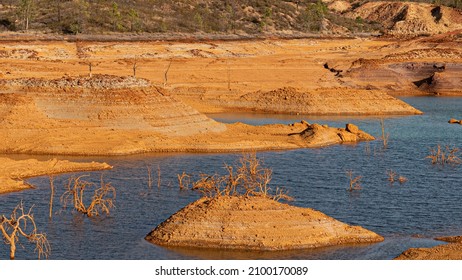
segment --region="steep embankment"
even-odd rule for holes
[[[146,80],[96,75],[91,78],[69,77],[53,80],[29,79],[3,80],[0,84],[0,135],[3,140],[0,144],[0,152],[11,153],[80,154],[116,155],[160,151],[210,152],[273,149],[283,149],[318,146],[373,139],[373,137],[360,131],[350,132],[343,129],[328,128],[316,131],[315,135],[328,132],[332,136],[324,141],[299,141],[303,132],[311,130],[311,126],[307,124],[287,125],[271,125],[258,127],[239,124],[227,125],[216,122],[177,100],[161,89],[150,86]],[[353,137],[340,137],[342,131]]]
[[[453,31],[458,29],[462,29],[462,16],[461,11],[453,8],[423,3],[407,2],[369,2],[359,7],[348,13],[348,16],[352,18],[361,18],[367,21],[373,21],[382,23],[385,31],[389,34],[396,36],[407,36],[430,35]]]
[[[380,49],[385,54],[380,58],[369,59],[363,58],[356,60],[352,63],[350,68],[343,72],[344,78],[357,86],[383,90],[395,95],[462,95],[462,30],[443,34],[393,43]]]
[[[350,226],[312,209],[295,207],[275,201],[269,198],[256,196],[248,197],[240,197],[233,196],[210,199],[203,198],[183,208],[157,227],[146,236],[147,240],[153,243],[166,246],[178,246],[212,248],[222,248],[252,250],[279,250],[311,248],[344,244],[355,244],[369,242],[378,242],[383,241],[383,237],[361,227],[357,226]]]

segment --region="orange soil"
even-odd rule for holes
[[[91,79],[78,77],[52,80],[34,79],[19,79],[6,81],[0,88],[0,115],[0,135],[4,141],[0,142],[0,152],[7,153],[59,154],[86,155],[115,155],[154,152],[180,151],[187,152],[206,152],[285,149],[321,146],[374,139],[373,137],[359,130],[352,131],[307,124],[253,126],[236,123],[227,125],[216,122],[172,97],[164,90],[146,85],[146,80],[95,75]]]
[[[173,215],[146,236],[147,241],[157,244],[167,246],[218,248],[253,250],[277,250],[313,248],[343,244],[351,244],[377,242],[383,241],[383,237],[358,226],[350,226],[312,209],[290,206],[265,197],[255,196],[249,197],[224,196],[212,199],[204,198],[190,204]]]
[[[81,171],[89,171],[111,169],[112,167],[105,163],[89,162],[85,163],[70,162],[66,160],[60,160],[54,159],[46,161],[39,161],[34,159],[22,160],[14,160],[9,158],[1,157],[0,160],[0,194],[1,194],[29,189],[31,186],[24,182],[22,179],[38,176]]]
[[[441,237],[435,239],[451,243],[436,246],[432,248],[412,248],[407,250],[395,259],[400,260],[462,260],[462,236],[454,236],[450,237]]]

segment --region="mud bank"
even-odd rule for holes
[[[166,246],[197,247],[210,248],[256,250],[279,250],[313,248],[343,244],[353,244],[383,241],[383,237],[358,226],[350,226],[313,209],[296,207],[281,203],[265,197],[232,197],[203,198],[185,207],[173,215],[146,236],[147,240],[155,244]]]
[[[32,187],[23,181],[23,179],[37,176],[84,171],[92,171],[110,169],[113,167],[105,163],[89,162],[80,163],[54,159],[46,161],[39,161],[34,159],[22,160],[14,160],[9,158],[1,157],[0,160],[0,194],[24,190]]]
[[[352,130],[332,128],[303,122],[290,125],[251,126],[238,123],[227,125],[212,120],[191,107],[179,101],[163,89],[149,85],[146,81],[105,75],[96,75],[91,78],[69,77],[54,80],[32,79],[9,80],[0,85],[0,135],[3,140],[0,144],[0,152],[7,153],[41,154],[92,155],[118,155],[151,152],[214,152],[306,148],[375,139],[359,129]]]
[[[431,248],[411,248],[407,250],[397,257],[396,260],[462,260],[462,236],[452,236],[448,237],[444,237],[434,238],[437,240],[448,242],[450,243],[436,246]]]

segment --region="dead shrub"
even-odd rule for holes
[[[26,213],[22,202],[14,208],[14,210],[9,218],[3,215],[0,218],[0,231],[2,234],[4,243],[10,246],[10,258],[11,260],[15,259],[15,254],[18,242],[20,237],[26,238],[31,243],[35,244],[35,250],[38,254],[39,260],[43,255],[46,259],[50,255],[51,247],[47,239],[46,234],[38,232],[34,217],[32,213],[32,206]]]
[[[392,170],[387,170],[388,179],[387,179],[390,183],[390,185],[392,185],[397,181],[401,184],[403,184],[409,180],[405,177]]]
[[[104,214],[109,215],[111,209],[115,207],[114,202],[116,195],[116,189],[109,183],[104,183],[102,175],[100,179],[100,187],[93,183],[81,179],[87,176],[81,176],[79,177],[71,177],[67,183],[66,190],[61,197],[61,200],[65,209],[68,205],[72,205],[74,210],[90,217],[97,216]],[[94,189],[93,195],[89,201],[89,203],[85,203],[89,200],[85,196],[87,190]]]
[[[354,172],[351,170],[347,170],[347,172],[346,173],[349,179],[349,186],[348,191],[350,192],[357,191],[362,189],[361,182],[362,176],[358,176],[354,177]]]
[[[430,153],[431,154],[426,157],[427,158],[431,159],[432,164],[435,164],[443,166],[446,165],[454,165],[461,164],[462,160],[458,157],[459,151],[459,149],[455,147],[451,147],[447,144],[443,149],[439,143],[436,148],[430,148]]]
[[[276,200],[284,199],[289,201],[293,200],[284,189],[278,188],[273,192],[269,185],[272,174],[272,170],[268,168],[263,167],[260,160],[257,158],[255,153],[251,154],[246,154],[241,157],[237,166],[225,165],[227,171],[227,175],[218,175],[220,174],[209,175],[203,173],[199,174],[199,180],[192,183],[192,190],[197,190],[204,196],[210,198],[214,198],[222,196],[241,196],[245,197],[254,196],[261,196]]]
[[[184,172],[180,175],[179,173],[177,176],[180,190],[188,189],[191,183],[191,176],[189,175]]]

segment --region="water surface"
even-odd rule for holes
[[[256,154],[269,167],[273,169],[272,186],[284,186],[296,200],[290,204],[313,208],[342,221],[367,228],[384,236],[385,242],[369,245],[332,247],[320,249],[277,252],[256,252],[165,248],[148,243],[144,239],[145,235],[157,225],[174,213],[199,197],[196,193],[179,190],[176,175],[184,172],[196,174],[200,172],[224,172],[223,163],[235,163],[241,154],[156,154],[120,157],[94,157],[90,158],[66,157],[72,160],[90,160],[105,161],[114,166],[113,170],[103,172],[105,181],[113,183],[117,190],[116,207],[107,218],[88,218],[60,207],[59,197],[63,192],[63,186],[71,175],[90,174],[88,179],[98,183],[101,172],[87,172],[55,177],[55,184],[58,188],[55,200],[55,213],[52,220],[48,219],[49,180],[47,176],[28,180],[38,188],[32,190],[0,196],[0,213],[7,213],[22,200],[26,206],[32,206],[39,228],[47,234],[52,246],[52,259],[269,259],[392,259],[409,247],[429,247],[442,243],[431,239],[439,235],[462,235],[462,166],[440,168],[432,165],[427,157],[430,148],[438,144],[462,147],[462,126],[446,123],[451,118],[462,119],[462,98],[443,98],[413,97],[404,100],[425,113],[420,116],[397,116],[384,118],[386,132],[389,136],[389,145],[385,150],[380,140],[352,145],[341,145],[317,149],[301,149],[286,151],[264,152]],[[362,129],[378,137],[381,133],[380,117],[321,117],[250,114],[221,114],[210,116],[222,122],[243,122],[258,125],[269,123],[290,123],[304,119],[308,121],[343,127],[347,122],[353,122]],[[348,185],[347,170],[352,170],[355,175],[362,176],[362,190],[355,193],[346,192]],[[407,178],[407,182],[401,186],[398,182],[392,185],[387,181],[387,173],[390,169]],[[25,243],[25,248],[18,248],[17,258],[33,260],[36,256]],[[154,180],[152,189],[148,188],[147,166],[151,167]],[[8,258],[6,245],[0,245],[0,259]],[[160,189],[157,185],[158,169],[160,169]],[[51,157],[37,157],[44,160]]]

